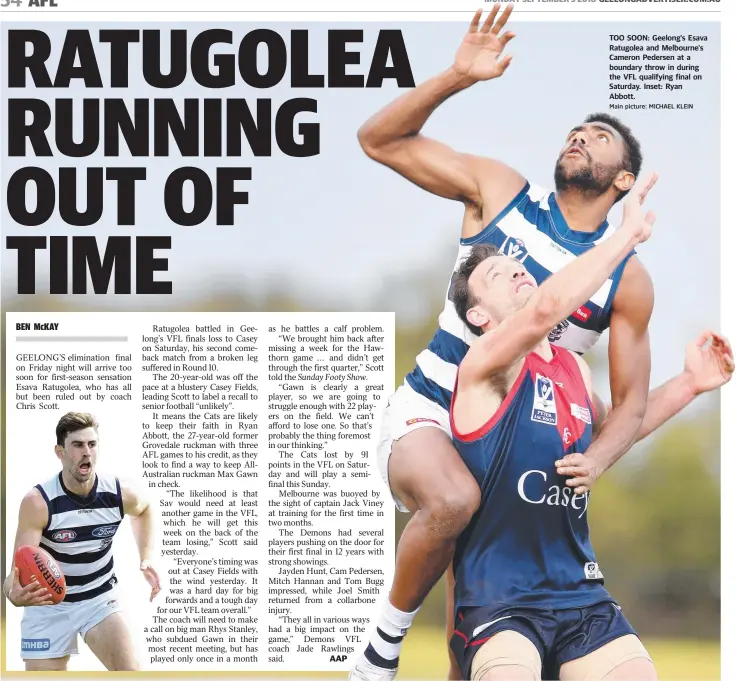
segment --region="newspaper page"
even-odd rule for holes
[[[726,679],[736,674],[729,497],[733,432],[733,268],[727,258],[731,188],[734,8],[727,0],[510,0],[504,3],[330,2],[0,0],[2,176],[2,673],[138,671],[143,674],[370,680],[500,678]]]

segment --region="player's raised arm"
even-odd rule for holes
[[[525,181],[518,173],[501,162],[457,152],[446,145],[421,135],[420,131],[434,110],[449,97],[480,81],[495,79],[503,74],[511,61],[510,56],[501,56],[505,46],[515,35],[510,32],[502,32],[513,7],[509,5],[499,14],[500,7],[497,3],[481,26],[482,9],[476,13],[451,67],[395,100],[368,120],[359,130],[358,137],[363,150],[373,159],[389,167],[416,184],[437,195],[479,207],[485,202],[497,203],[498,211],[521,190]]]
[[[48,521],[48,511],[44,500],[39,492],[34,487],[22,500],[19,511],[19,518],[14,547],[14,553],[22,546],[39,546],[42,532]],[[8,600],[17,607],[39,606],[54,604],[46,588],[39,583],[35,582],[24,587],[20,584],[18,568],[11,561],[11,569],[3,585],[3,591]]]
[[[121,482],[121,492],[123,500],[123,509],[125,514],[131,517],[131,526],[139,553],[140,563],[140,569],[144,577],[151,587],[150,601],[161,591],[160,578],[151,563],[153,548],[153,514],[148,501],[132,484]]]
[[[650,174],[631,194],[625,205],[622,225],[611,237],[580,256],[550,277],[532,294],[522,308],[504,319],[498,327],[480,337],[471,347],[460,369],[467,376],[482,378],[505,370],[531,351],[545,338],[553,327],[571,314],[592,296],[636,245],[649,239],[655,218],[651,211],[645,215],[642,206],[645,197],[657,180],[656,174]],[[493,263],[488,264],[489,273],[482,272],[487,266],[479,266],[481,276],[493,276]],[[477,323],[470,317],[476,312],[472,309],[468,312],[470,323]],[[519,273],[525,274],[520,264]]]

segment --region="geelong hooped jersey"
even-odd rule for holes
[[[481,488],[481,502],[478,510],[457,543],[454,560],[456,584],[455,607],[468,606],[515,605],[554,609],[581,607],[609,599],[590,541],[587,517],[589,494],[577,495],[564,483],[569,477],[557,475],[554,462],[566,454],[585,451],[591,443],[594,409],[575,358],[566,350],[553,347],[554,356],[549,363],[534,352],[526,358],[520,374],[497,411],[487,423],[471,434],[457,434],[451,408],[450,414],[455,446]]]
[[[40,546],[56,560],[66,579],[67,591],[64,602],[76,602],[86,600],[112,589],[117,580],[113,572],[112,540],[124,516],[120,483],[116,477],[97,473],[93,488],[88,496],[82,497],[68,490],[65,486],[60,473],[42,484],[36,485],[47,504],[49,517],[47,526],[43,530]]]
[[[518,259],[539,284],[593,246],[609,237],[615,230],[605,222],[594,232],[580,232],[569,229],[557,204],[553,193],[527,183],[524,188],[500,214],[476,236],[461,241],[453,273],[475,244],[489,243],[497,247],[501,253]],[[439,318],[439,326],[428,347],[418,355],[416,368],[406,377],[406,382],[413,390],[448,409],[459,365],[475,337],[459,317],[449,296],[450,289],[448,285],[444,308]],[[555,328],[549,335],[549,342],[581,354],[591,349],[609,325],[612,304],[627,258],[619,266],[589,301]]]

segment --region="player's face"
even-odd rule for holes
[[[527,301],[537,287],[536,282],[517,259],[507,256],[492,256],[478,265],[469,278],[469,287],[478,302],[475,307],[477,313],[488,317],[492,324],[497,324],[521,308]],[[485,322],[479,323],[472,319],[470,320],[482,327]]]
[[[619,133],[605,123],[592,122],[578,126],[570,132],[560,153],[555,169],[555,183],[558,192],[572,188],[576,188],[594,196],[602,195],[624,171],[623,166],[625,151],[625,142]]]
[[[57,454],[62,462],[63,469],[75,480],[80,483],[85,483],[93,477],[97,457],[98,435],[95,429],[91,427],[68,434],[63,447],[57,447]]]

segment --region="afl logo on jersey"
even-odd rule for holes
[[[528,252],[522,240],[516,238],[508,237],[503,243],[500,249],[501,254],[514,258],[522,262],[527,258]]]
[[[101,538],[105,537],[109,537],[115,534],[117,530],[117,526],[102,526],[94,529],[91,533],[93,537]]]
[[[71,541],[77,537],[76,532],[72,530],[60,530],[52,535],[52,540],[55,542],[67,542]]]
[[[557,423],[553,381],[550,379],[537,373],[536,375],[534,399],[531,420],[537,422],[551,424]]]

